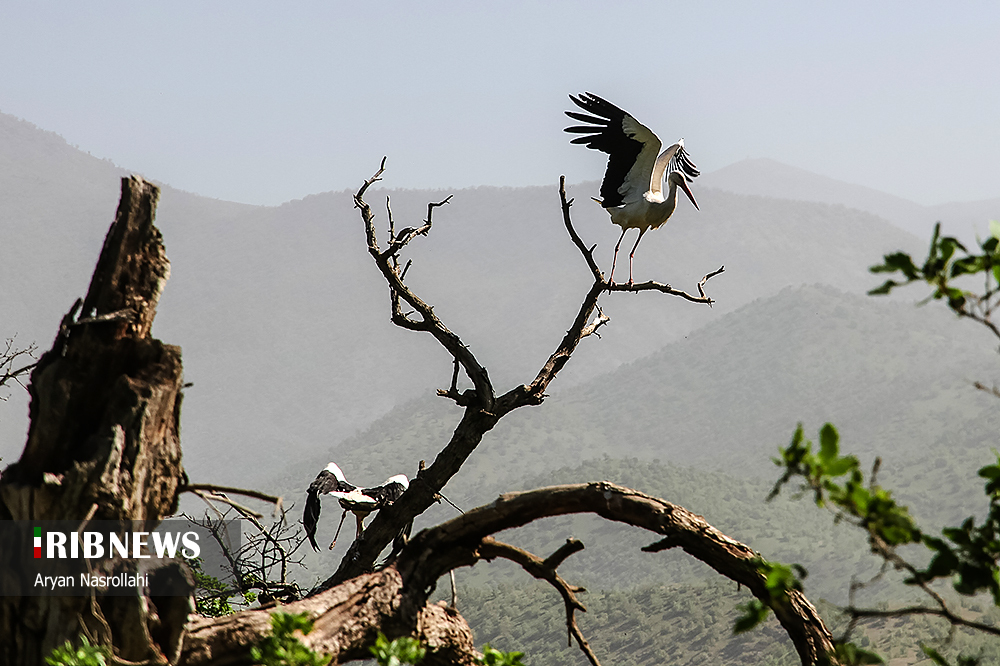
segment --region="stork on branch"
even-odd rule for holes
[[[360,488],[348,482],[340,467],[332,461],[325,469],[320,472],[308,488],[306,503],[303,516],[303,524],[308,538],[314,550],[319,551],[315,536],[321,508],[321,496],[331,496],[337,499],[344,512],[330,549],[334,548],[347,512],[352,512],[356,519],[356,539],[360,537],[364,529],[363,521],[371,513],[391,504],[400,497],[409,485],[407,477],[402,474],[392,476],[381,485],[368,488]],[[405,528],[405,536],[409,536],[409,528]]]
[[[390,215],[390,253],[386,253],[379,245],[374,212],[364,197],[370,187],[381,179],[387,163],[384,157],[376,173],[362,184],[354,198],[364,226],[368,252],[389,287],[391,320],[397,327],[429,334],[450,354],[454,365],[449,389],[438,389],[438,395],[452,400],[465,410],[451,437],[428,468],[421,469],[400,498],[377,513],[361,539],[356,539],[342,559],[337,571],[309,593],[314,595],[372,569],[378,556],[413,520],[441,498],[440,492],[480,444],[484,435],[509,413],[522,407],[541,404],[546,397],[546,389],[569,360],[580,342],[608,323],[608,317],[596,307],[604,291],[656,292],[681,297],[688,301],[711,306],[714,300],[705,293],[704,284],[724,271],[722,267],[705,275],[697,285],[696,295],[660,282],[650,281],[638,284],[612,285],[604,276],[593,257],[594,246],[588,246],[573,227],[570,210],[573,200],[566,196],[565,177],[560,177],[559,192],[563,221],[571,241],[578,248],[592,275],[593,282],[568,330],[532,380],[498,395],[485,367],[457,333],[446,326],[433,307],[404,282],[399,266],[398,253],[403,247],[392,247],[399,237]],[[677,145],[659,174],[668,168],[695,176],[697,171]],[[463,371],[474,387],[459,392],[457,381]],[[646,130],[653,143],[650,171],[655,167],[655,154],[661,144]],[[430,231],[432,209],[445,204],[448,200],[428,205],[428,215],[424,223]],[[407,232],[401,240],[414,240],[418,234]],[[403,315],[403,303],[412,308],[412,313]],[[595,121],[610,125],[610,121],[594,117]],[[600,128],[590,128],[587,132],[598,133]],[[642,143],[633,141],[639,148],[642,153]],[[623,119],[628,115],[617,109]],[[671,191],[676,197],[676,184]],[[678,173],[671,182],[677,183]]]
[[[610,214],[612,222],[623,229],[616,246],[611,273],[608,280],[609,286],[613,284],[613,275],[621,243],[628,229],[639,229],[639,234],[629,256],[629,286],[633,285],[632,268],[634,253],[645,232],[662,226],[675,211],[678,188],[684,191],[697,210],[698,205],[688,185],[700,173],[685,152],[683,138],[660,153],[661,142],[655,134],[622,109],[592,93],[584,93],[578,97],[570,95],[571,101],[591,115],[570,111],[565,112],[570,118],[589,124],[567,127],[566,132],[585,135],[570,141],[609,154],[608,165],[600,192],[602,199],[594,199]],[[668,185],[667,194],[663,194],[663,182],[665,174]]]

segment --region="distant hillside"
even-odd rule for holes
[[[640,586],[632,590],[608,591],[595,586],[579,596],[588,612],[577,614],[578,625],[600,660],[622,666],[703,666],[791,666],[800,662],[787,636],[772,615],[765,624],[752,632],[734,636],[730,630],[737,615],[736,606],[749,600],[749,594],[729,581],[715,579],[701,584]],[[556,591],[544,582],[526,581],[485,589],[459,589],[458,608],[473,629],[477,645],[487,642],[498,649],[525,651],[524,662],[536,666],[589,664],[575,642],[567,647],[564,607]],[[931,661],[917,656],[918,644],[936,646],[953,664],[957,654],[978,655],[982,664],[1000,664],[1000,644],[995,637],[959,631],[949,634],[946,624],[931,618],[892,619],[863,623],[851,636],[858,645],[874,650],[887,659],[890,666],[913,665],[930,666]],[[997,623],[1000,614],[986,602],[963,600],[966,615]],[[829,604],[813,599],[836,636],[842,631]]]
[[[556,471],[507,482],[487,481],[479,488],[482,498],[466,502],[459,494],[450,492],[465,510],[488,502],[501,493],[560,484],[606,480],[663,498],[703,516],[723,533],[754,548],[770,559],[800,563],[811,571],[810,587],[823,597],[844,602],[847,590],[842,581],[853,574],[874,575],[879,564],[868,554],[863,535],[845,525],[834,525],[832,518],[807,501],[792,501],[785,495],[770,503],[764,502],[773,482],[631,458],[619,459],[604,457],[570,465]],[[626,589],[652,584],[697,583],[716,575],[707,566],[678,550],[650,555],[640,549],[656,540],[656,534],[589,515],[555,517],[501,534],[499,538],[541,555],[553,552],[571,536],[584,542],[585,549],[568,560],[560,569],[579,584],[610,589]],[[321,572],[333,570],[352,542],[353,527],[347,524],[333,552],[307,553],[307,572],[296,573],[305,585],[322,578]],[[495,563],[462,571],[461,580],[467,586],[495,585],[510,580],[514,565]],[[334,501],[325,501],[316,539],[328,545],[334,536],[342,512]],[[455,509],[443,503],[419,518],[414,528],[418,530],[456,516]],[[296,503],[291,515],[298,521],[305,497],[302,489],[282,489],[287,504]],[[365,476],[351,474],[350,478],[366,483]],[[193,510],[200,514],[204,509],[192,502]]]
[[[876,452],[884,457],[881,480],[893,487],[904,480],[915,485],[900,496],[937,522],[960,520],[979,504],[980,487],[967,481],[978,467],[989,462],[1000,422],[995,399],[971,387],[972,380],[995,381],[998,371],[992,340],[973,325],[955,320],[941,308],[926,308],[841,293],[829,287],[816,286],[785,290],[727,315],[654,354],[571,388],[555,392],[543,405],[509,414],[490,434],[445,491],[464,507],[487,502],[496,491],[521,487],[521,481],[595,456],[636,457],[772,479],[775,472],[769,461],[779,445],[785,445],[800,420],[812,438],[826,420],[839,426],[845,448],[869,461]],[[320,468],[334,459],[360,484],[379,481],[392,473],[413,471],[419,459],[432,459],[451,433],[461,411],[444,399],[427,397],[398,408],[343,444],[310,455],[271,477],[271,486],[295,498]],[[947,476],[928,489],[928,470]],[[608,344],[607,339],[584,342],[598,348]]]
[[[747,159],[707,174],[699,179],[697,184],[741,194],[751,194],[775,198],[838,204],[872,213],[921,238],[929,238],[935,222],[942,221],[946,233],[973,241],[977,230],[981,236],[988,233],[988,220],[1000,218],[1000,198],[974,202],[954,203],[925,206],[860,185],[841,181],[767,159]]]
[[[389,324],[386,288],[364,249],[363,231],[349,192],[324,193],[269,209],[207,199],[165,188],[158,215],[172,267],[153,333],[183,348],[187,389],[183,416],[186,465],[194,478],[230,483],[330,448],[415,396],[429,394],[450,379],[450,362],[430,338],[398,330]],[[645,237],[634,262],[636,279],[658,278],[690,290],[702,275],[724,264],[727,271],[708,285],[718,303],[711,309],[659,296],[616,294],[602,302],[612,321],[600,340],[588,340],[552,388],[554,394],[644,356],[751,301],[790,286],[820,282],[859,294],[877,282],[865,270],[885,252],[900,248],[919,253],[925,244],[871,215],[833,205],[786,201],[707,190],[699,193],[700,213],[684,205],[665,228]],[[542,188],[474,188],[456,192],[451,204],[436,211],[433,232],[413,243],[408,280],[481,357],[499,388],[531,378],[566,330],[587,287],[587,267],[564,234],[554,185]],[[85,288],[116,204],[120,169],[68,146],[61,138],[2,114],[0,145],[0,281],[1,335],[19,334],[18,341],[48,347],[60,317]],[[588,199],[598,188],[592,183],[569,187],[578,228],[607,270],[617,233],[602,209]],[[369,198],[384,223],[384,196],[391,194],[397,228],[423,220],[427,202],[444,198],[448,192],[373,190]],[[26,425],[26,403],[21,391],[0,409],[0,456],[10,461],[21,450]],[[358,166],[359,184],[376,164]],[[393,183],[391,155],[384,183]]]

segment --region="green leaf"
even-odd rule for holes
[[[841,476],[857,468],[858,462],[854,456],[846,456],[838,458],[827,465],[825,470],[828,475],[834,477]]]
[[[748,632],[756,627],[765,620],[770,609],[757,599],[753,599],[747,603],[738,605],[737,609],[743,611],[742,615],[738,617],[734,624],[733,633],[738,634]]]
[[[857,666],[886,663],[880,656],[873,652],[862,649],[852,643],[838,643],[835,648],[835,654],[843,666]]]
[[[516,651],[506,652],[494,649],[488,643],[483,646],[483,658],[479,659],[478,663],[487,666],[524,666],[521,660],[525,653]]]
[[[839,435],[835,427],[829,423],[825,423],[820,430],[820,444],[819,459],[825,463],[832,460],[837,456],[839,449]]]
[[[936,650],[928,646],[920,645],[921,649],[927,657],[931,659],[936,664],[939,666],[950,666],[941,654]]]
[[[44,660],[50,666],[106,666],[111,656],[110,650],[105,647],[91,644],[85,635],[80,634],[81,645],[75,649],[70,641],[66,641],[63,646],[55,648]]]
[[[892,280],[888,280],[880,286],[872,289],[867,292],[868,295],[886,295],[890,293],[892,289],[899,286],[903,286],[902,284]],[[873,272],[875,267],[871,267]]]
[[[426,650],[417,639],[407,636],[399,637],[390,641],[383,633],[379,632],[374,646],[370,647],[370,651],[380,666],[398,666],[402,664],[418,664],[426,654]]]
[[[978,476],[989,479],[993,479],[1000,478],[1000,465],[989,465],[983,467],[978,470]]]
[[[312,651],[299,641],[293,633],[297,631],[306,636],[314,627],[308,613],[292,614],[278,610],[271,614],[272,633],[266,636],[256,645],[251,647],[251,656],[254,661],[265,666],[325,666],[331,661],[329,657]]]

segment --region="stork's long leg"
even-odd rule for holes
[[[629,277],[628,284],[630,287],[633,283],[632,272],[632,265],[633,261],[634,253],[641,239],[648,228],[640,229],[638,237],[633,247],[629,257]]]
[[[342,514],[342,517],[338,526],[334,539],[330,544],[329,549],[332,550],[335,546],[338,537],[346,517],[347,510],[345,509]]]
[[[355,515],[357,520],[357,526],[356,539],[359,539],[361,536],[364,528],[363,525],[363,521],[365,516],[356,513]]]
[[[627,230],[628,229],[623,227],[622,233],[616,245],[615,250],[612,268],[608,281],[609,286],[613,284],[613,276],[617,259],[617,255],[619,251],[621,243]]]

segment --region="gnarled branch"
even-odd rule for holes
[[[565,607],[569,646],[575,637],[580,648],[593,666],[602,666],[579,628],[575,615],[576,610],[586,612],[586,607],[576,598],[576,593],[585,591],[583,587],[569,585],[556,571],[557,566],[570,555],[584,548],[583,543],[575,539],[568,539],[567,543],[549,557],[543,560],[525,550],[488,537],[483,539],[480,551],[482,558],[488,560],[498,557],[505,558],[519,565],[534,577],[549,582],[562,596]]]
[[[766,586],[766,576],[757,565],[761,556],[749,547],[726,536],[692,512],[664,500],[606,482],[551,487],[499,496],[498,500],[419,533],[405,546],[396,563],[377,573],[363,574],[307,599],[284,606],[286,612],[310,612],[317,626],[302,642],[340,662],[367,656],[363,651],[379,629],[390,636],[410,634],[425,638],[437,622],[445,628],[434,635],[450,634],[455,642],[443,641],[431,646],[430,663],[438,663],[447,656],[465,664],[475,657],[470,638],[457,629],[464,621],[427,602],[439,578],[455,568],[498,557],[514,560],[533,575],[551,582],[562,594],[568,610],[584,610],[575,594],[581,591],[558,577],[554,568],[579,547],[575,542],[561,548],[546,560],[491,538],[494,533],[548,517],[577,513],[594,513],[608,520],[625,523],[660,534],[728,578],[746,587],[773,611],[791,639],[803,664],[837,664],[832,655],[833,639],[816,610],[801,592],[793,591],[774,597]],[[190,625],[181,664],[249,664],[248,646],[269,632],[268,610],[253,610],[214,620],[196,620]]]
[[[588,248],[573,226],[570,211],[572,201],[566,197],[564,177],[560,179],[559,192],[564,223],[571,240],[584,257],[594,279],[570,328],[530,384],[522,384],[497,397],[486,369],[456,333],[452,332],[433,312],[433,308],[406,286],[399,268],[398,252],[417,235],[429,233],[433,209],[448,202],[450,198],[428,205],[428,214],[423,226],[394,232],[394,223],[390,219],[391,241],[387,250],[381,251],[377,242],[373,211],[363,197],[370,186],[381,179],[385,166],[384,158],[378,171],[362,185],[355,197],[365,228],[369,253],[390,287],[392,322],[403,328],[429,332],[447,350],[473,383],[474,388],[460,393],[457,388],[457,374],[453,375],[451,388],[437,391],[466,410],[451,438],[430,467],[421,470],[408,490],[392,505],[380,511],[361,537],[354,542],[344,557],[336,573],[317,589],[323,590],[370,569],[380,553],[403,527],[427,509],[444,486],[459,470],[490,429],[505,415],[522,406],[539,404],[544,400],[546,388],[568,361],[582,339],[596,332],[610,320],[602,311],[592,320],[602,291],[625,291],[621,285],[609,285],[593,258],[593,247]],[[634,286],[630,290],[655,290],[711,306],[712,300],[705,295],[703,288],[708,279],[722,272],[721,268],[704,276],[699,285],[699,297],[658,283]],[[415,310],[415,317],[406,316],[401,309],[402,300]]]

